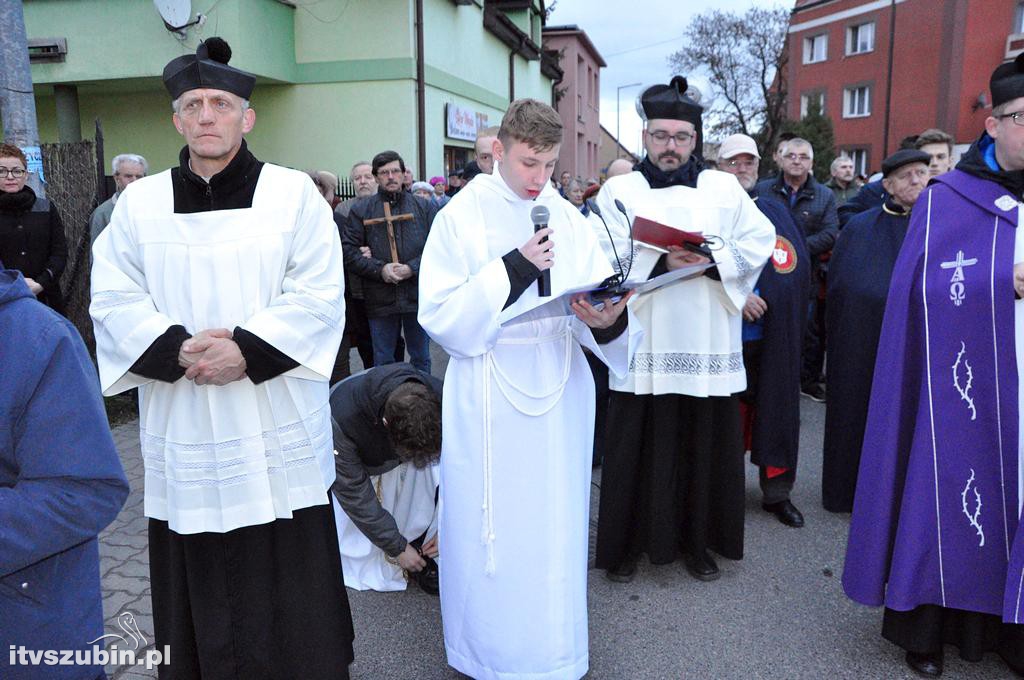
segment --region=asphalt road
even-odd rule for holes
[[[741,561],[719,560],[723,577],[709,584],[692,579],[680,563],[658,566],[641,563],[636,579],[630,584],[613,584],[598,570],[589,571],[590,674],[591,679],[721,679],[734,678],[860,680],[918,677],[905,668],[901,651],[880,638],[881,612],[854,604],[842,594],[840,582],[849,517],[827,514],[820,506],[820,454],[825,408],[805,398],[802,402],[801,460],[793,500],[808,520],[804,529],[787,528],[761,510],[755,467],[748,466],[745,558]],[[446,665],[438,600],[414,587],[400,593],[349,592],[356,635],[352,678],[359,680],[400,680],[462,677]],[[114,433],[133,491],[120,516],[100,538],[106,622],[130,610],[152,646],[145,519],[142,514],[142,465],[138,450],[138,425],[134,423],[115,428]],[[947,647],[945,678],[986,679],[1009,678],[1009,670],[992,654],[976,665],[963,662]],[[139,667],[107,667],[112,678],[155,678],[155,673]],[[594,474],[591,525],[596,528],[600,470]],[[433,346],[434,374],[443,375],[447,357]],[[360,364],[353,352],[354,369]]]
[[[680,563],[657,566],[643,563],[631,584],[610,583],[599,569],[589,571],[590,679],[710,679],[743,678],[830,680],[918,678],[904,664],[902,651],[880,637],[881,610],[860,606],[845,598],[840,584],[849,518],[825,512],[820,503],[821,448],[825,407],[804,397],[801,402],[801,460],[792,500],[806,516],[805,528],[789,529],[761,510],[756,468],[748,465],[745,558],[741,561],[718,560],[723,577],[708,584],[691,578]],[[459,678],[445,661],[438,600],[412,586],[404,593],[349,592],[356,632],[356,660],[351,669],[353,679]],[[989,653],[981,664],[961,661],[952,647],[947,647],[945,678],[991,680],[1011,677],[1001,659]],[[591,508],[591,565],[601,470],[595,470]],[[434,346],[434,373],[442,376],[447,357]]]

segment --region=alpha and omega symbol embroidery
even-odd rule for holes
[[[965,259],[963,251],[958,251],[955,260],[941,263],[940,265],[942,269],[955,269],[950,281],[950,298],[956,306],[961,306],[965,298],[965,284],[964,267],[971,266],[978,263],[976,258]]]
[[[980,521],[982,506],[982,498],[975,482],[975,471],[971,469],[969,478],[961,494],[962,502],[962,511],[967,518],[971,527],[975,529],[980,539],[979,547],[984,547],[985,543],[985,537],[982,525]],[[968,492],[973,490],[973,511],[968,508]]]
[[[795,249],[791,242],[783,236],[777,236],[777,241],[772,253],[772,263],[776,272],[780,274],[788,274],[795,270],[797,266],[797,257]]]
[[[973,399],[970,395],[973,382],[973,371],[969,362],[965,358],[966,350],[964,341],[962,341],[960,350],[957,355],[954,363],[952,367],[953,379],[953,385],[961,397],[961,400],[966,402],[971,413],[971,421],[976,420],[977,412]],[[964,385],[960,384],[960,367],[962,361],[964,368]]]

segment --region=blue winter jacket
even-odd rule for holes
[[[97,678],[103,668],[68,665],[11,665],[10,646],[37,650],[81,650],[105,632],[102,611],[97,534],[115,519],[127,497],[129,488],[107,423],[95,368],[78,333],[69,322],[35,300],[19,272],[0,268],[0,677],[7,679],[36,678]]]

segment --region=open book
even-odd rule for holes
[[[504,316],[513,309],[507,309],[499,317],[499,321],[502,325],[522,321],[521,317],[541,318],[572,315],[571,302],[583,297],[599,309],[606,301],[617,302],[631,290],[635,291],[634,296],[647,294],[669,285],[699,277],[707,270],[717,265],[713,261],[679,268],[645,281],[628,281],[610,287],[597,282],[566,290],[556,297],[538,299],[538,304],[527,310],[518,309],[514,316]]]

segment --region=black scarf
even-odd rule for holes
[[[1024,197],[1024,170],[1010,171],[1000,169],[994,171],[986,160],[986,155],[991,155],[990,149],[994,144],[994,140],[985,132],[964,154],[956,166],[957,169],[979,178],[991,181],[996,183],[1018,198]]]
[[[663,188],[680,185],[695,188],[698,175],[703,169],[703,163],[695,156],[691,155],[688,162],[678,168],[671,173],[667,173],[656,166],[647,155],[640,163],[634,165],[633,170],[638,171],[643,175],[653,189]]]
[[[406,193],[403,188],[396,192],[385,191],[382,187],[379,190],[382,200],[387,202],[396,208],[401,206],[403,202],[404,196]]]
[[[0,192],[0,213],[12,215],[20,215],[31,210],[36,200],[36,195],[32,189],[28,186],[24,186],[20,191],[11,193],[7,192]]]

